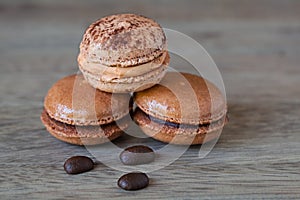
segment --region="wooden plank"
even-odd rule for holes
[[[1,1],[0,6],[0,144],[0,199],[72,199],[76,198],[127,199],[254,199],[262,198],[273,199],[299,199],[300,195],[300,133],[300,91],[299,87],[300,37],[299,12],[299,1],[259,1],[263,7],[258,6],[258,1],[225,1],[221,3],[214,1],[190,1],[195,4],[169,1],[163,1],[160,8],[153,2],[142,3],[135,1],[120,4],[123,8],[115,6],[115,2],[105,1],[101,5],[93,1],[88,4],[65,2],[60,4],[56,1],[30,1],[31,5],[15,1]],[[228,99],[230,122],[225,128],[215,148],[205,159],[198,159],[199,146],[192,147],[179,159],[167,167],[150,173],[151,183],[149,187],[143,190],[134,192],[125,192],[117,187],[116,181],[124,173],[100,164],[93,171],[76,176],[67,175],[63,170],[64,159],[74,155],[92,155],[84,148],[66,144],[55,139],[47,133],[40,121],[39,116],[43,106],[43,98],[50,86],[61,77],[77,72],[76,58],[78,51],[78,44],[85,28],[92,20],[114,11],[119,12],[123,9],[140,12],[155,18],[166,27],[181,31],[193,37],[205,47],[215,60],[223,76]],[[172,63],[184,71],[186,62],[174,59]],[[124,140],[128,141],[128,137],[123,137],[116,142],[124,146]],[[146,140],[153,146],[163,145],[153,140]],[[62,5],[60,9],[56,9],[55,5]],[[67,9],[72,8],[77,12]]]

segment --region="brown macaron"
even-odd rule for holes
[[[120,136],[126,127],[127,129],[129,117],[128,119],[130,95],[128,94],[114,94],[108,93],[95,89],[89,85],[82,75],[70,75],[58,81],[51,87],[46,96],[44,102],[44,109],[41,115],[41,119],[46,128],[52,135],[60,140],[77,145],[92,145],[104,143],[114,139]]]
[[[166,37],[163,30],[160,25],[151,19],[139,15],[131,14],[118,14],[102,18],[90,25],[85,32],[80,47],[80,52],[78,56],[78,60],[79,68],[82,72],[85,78],[93,87],[107,92],[124,93],[143,90],[152,86],[159,82],[163,77],[166,72],[167,65],[169,64],[169,56],[166,45]]]
[[[136,122],[146,134],[153,138],[163,142],[182,145],[202,144],[218,137],[219,136],[226,121],[226,116],[227,108],[225,98],[221,92],[215,85],[201,77],[191,74],[186,73],[168,72],[161,82],[160,84],[146,90],[138,92],[134,94],[134,100],[137,106],[134,115],[134,119]]]

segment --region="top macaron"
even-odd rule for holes
[[[167,51],[166,38],[165,34],[160,25],[153,20],[139,15],[131,14],[120,14],[104,17],[91,24],[84,33],[83,38],[80,44],[80,52],[78,56],[78,61],[79,67],[87,81],[95,88],[108,92],[118,92],[123,93],[128,92],[139,91],[150,87],[159,82],[163,77],[166,71],[166,67],[169,63],[169,56]]]

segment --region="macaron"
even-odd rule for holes
[[[44,109],[41,115],[41,120],[50,134],[51,134],[58,139],[68,143],[79,145],[92,145],[99,144],[110,141],[120,136],[128,126],[130,117],[127,117],[130,109],[129,107],[130,95],[128,94],[112,94],[95,89],[89,85],[82,75],[72,75],[61,79],[54,84],[49,90],[44,100]]]
[[[188,145],[201,144],[212,140],[216,138],[220,135],[226,120],[227,107],[225,97],[217,87],[212,83],[199,76],[187,73],[168,72],[161,82],[153,87],[139,92],[134,93],[134,101],[137,107],[134,112],[133,118],[145,134],[157,140],[167,143],[182,145]]]
[[[164,32],[160,25],[153,20],[139,15],[131,14],[118,14],[102,18],[91,24],[84,33],[83,38],[80,44],[80,51],[78,57],[78,65],[86,80],[95,88],[108,92],[121,93],[125,93],[147,89],[160,82],[166,72],[167,67],[169,63],[169,56],[166,43],[166,37]]]

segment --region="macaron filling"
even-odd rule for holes
[[[85,73],[87,73],[91,75],[100,81],[109,82],[115,82],[119,80],[134,77],[140,76],[155,70],[162,67],[167,67],[170,58],[168,52],[166,51],[163,53],[157,58],[149,62],[137,65],[124,68],[124,67],[107,66],[100,63],[90,62],[81,55],[78,56],[78,61],[80,70]]]
[[[165,126],[174,128],[179,129],[193,129],[195,130],[200,129],[203,131],[207,131],[218,128],[223,126],[227,121],[228,120],[226,115],[220,119],[216,121],[210,123],[194,125],[195,124],[180,124],[172,122],[162,120],[152,116],[144,112],[139,108],[136,108],[134,112],[134,119],[136,123],[140,125],[153,123],[161,126]]]
[[[110,123],[102,125],[98,125],[78,126],[72,125],[61,122],[54,119],[49,116],[45,109],[44,109],[41,115],[41,119],[44,124],[46,125],[47,129],[52,129],[48,131],[54,131],[62,136],[67,138],[70,137],[87,138],[85,137],[94,138],[102,137],[107,139],[109,138],[117,132],[122,132],[127,126],[127,121],[125,117],[117,121],[114,121]]]

